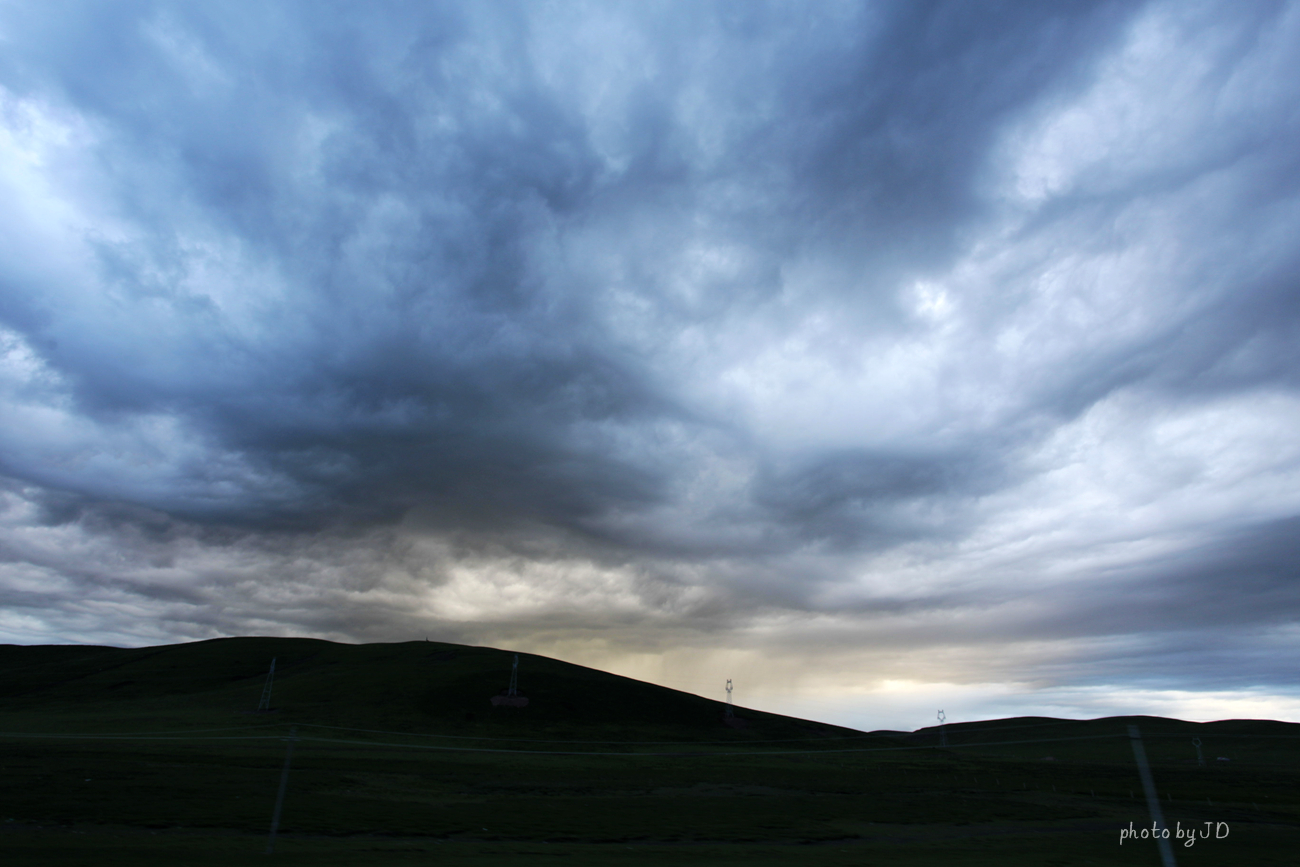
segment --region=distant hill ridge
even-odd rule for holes
[[[183,726],[249,723],[248,713],[256,710],[271,659],[277,659],[271,698],[274,720],[481,736],[532,733],[585,738],[598,735],[615,739],[654,736],[669,740],[799,738],[862,735],[854,730],[741,708],[735,712],[746,724],[741,730],[725,724],[725,703],[535,654],[519,653],[519,692],[530,699],[527,707],[494,706],[490,700],[508,685],[514,651],[427,641],[354,645],[307,638],[236,637],[143,648],[0,645],[0,715],[38,716],[56,729],[84,727],[90,721],[117,729],[138,724]]]
[[[951,749],[987,746],[999,754],[1042,761],[1090,754],[1101,747],[1127,757],[1126,727],[1136,722],[1157,753],[1181,762],[1196,760],[1190,738],[1203,737],[1208,760],[1264,757],[1300,738],[1300,725],[1269,720],[1234,720],[1200,723],[1146,716],[1075,720],[1035,717],[947,723],[943,737],[935,726],[911,732],[880,731],[871,733],[744,708],[735,709],[745,727],[727,726],[723,702],[538,655],[519,652],[519,692],[530,700],[527,707],[494,706],[490,700],[508,686],[514,651],[427,641],[354,645],[307,638],[237,637],[141,648],[64,645],[0,645],[0,732],[112,732],[198,729],[268,723],[295,723],[475,738],[537,738],[580,741],[642,741],[736,743],[828,740],[826,747],[900,749],[946,745]],[[269,714],[255,714],[272,658],[277,660]]]

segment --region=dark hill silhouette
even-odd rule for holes
[[[271,706],[277,719],[308,723],[488,736],[528,732],[559,737],[662,738],[670,740],[745,740],[861,735],[853,730],[738,707],[735,714],[747,724],[739,729],[724,724],[725,703],[534,654],[519,653],[519,693],[529,699],[528,707],[493,706],[490,700],[508,685],[514,651],[423,641],[386,644],[350,645],[314,639],[243,637],[131,649],[95,646],[0,646],[0,711],[39,714],[53,726],[82,727],[87,719],[118,727],[142,724],[211,725],[256,710],[271,659],[277,659]]]
[[[743,730],[725,725],[724,703],[544,657],[519,653],[519,691],[530,699],[527,708],[491,706],[510,681],[511,651],[428,642],[358,645],[294,638],[233,638],[149,648],[0,646],[0,738],[5,750],[0,786],[0,864],[221,865],[250,863],[262,853],[270,819],[287,790],[275,858],[294,864],[538,864],[561,858],[576,864],[994,864],[1003,865],[1155,863],[1155,844],[1118,846],[1119,830],[1150,819],[1126,726],[1139,724],[1167,821],[1183,828],[1231,828],[1231,836],[1200,841],[1186,863],[1293,864],[1300,725],[1270,721],[1234,720],[1202,724],[1151,717],[1069,720],[1026,718],[950,723],[917,731],[864,733],[737,707]],[[256,713],[271,658],[278,659],[270,713]],[[1207,763],[1199,765],[1193,739],[1201,741]]]

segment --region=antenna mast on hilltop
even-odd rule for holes
[[[270,708],[270,701],[273,679],[275,670],[276,658],[273,658],[265,683],[258,707],[258,712],[268,712]]]
[[[733,688],[732,679],[728,678],[726,682],[727,704],[725,712],[725,717],[730,718],[734,716],[732,700],[732,692]]]
[[[515,654],[511,672],[511,676],[507,693],[508,696],[517,696],[518,655]]]

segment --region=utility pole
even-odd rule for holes
[[[937,718],[939,722],[940,746],[943,747],[947,747],[946,730],[945,726],[946,720],[946,715],[944,710],[940,709],[937,714]]]
[[[1191,739],[1196,749],[1198,760],[1198,767],[1205,767],[1205,761],[1203,757],[1202,746],[1202,741],[1198,737]]]
[[[518,663],[519,665],[518,656],[519,655],[515,654],[511,672],[511,675],[507,695],[512,697],[517,695]]]
[[[276,658],[273,658],[265,683],[258,707],[258,712],[268,712],[270,708],[270,700],[271,696],[273,679],[275,671]]]
[[[725,717],[730,718],[734,717],[734,714],[732,700],[732,694],[733,686],[732,679],[728,678],[726,682],[727,703],[725,711]]]

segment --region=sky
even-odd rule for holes
[[[1292,2],[485,2],[2,2],[0,6],[0,642],[153,645],[233,635],[296,635],[351,642],[433,639],[548,654],[720,699],[729,677],[737,704],[873,730],[1020,715],[1300,718],[1300,3]]]

